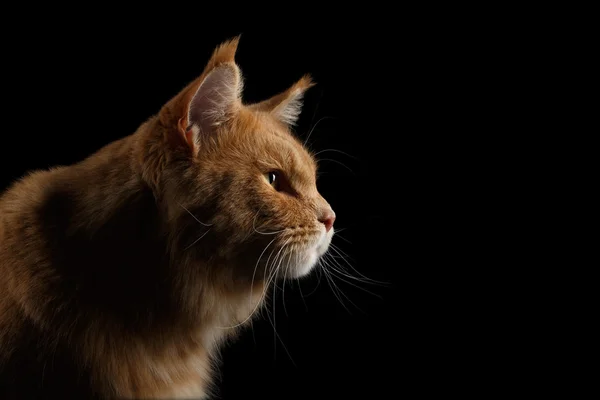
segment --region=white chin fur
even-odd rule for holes
[[[301,255],[299,261],[294,265],[290,263],[287,273],[287,277],[294,279],[300,278],[309,274],[317,264],[319,258],[325,254],[331,242],[334,232],[333,228],[328,232],[323,234],[316,244],[307,248],[303,255]]]

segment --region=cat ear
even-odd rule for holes
[[[307,89],[315,85],[309,75],[305,75],[287,90],[268,99],[259,103],[249,106],[249,108],[260,111],[271,113],[275,118],[288,125],[294,125],[297,121],[301,112],[303,96]]]
[[[242,80],[241,73],[234,59],[239,40],[239,36],[218,46],[213,53],[202,74],[185,88],[162,108],[159,117],[165,125],[175,127],[192,149],[197,150],[200,135],[208,135],[215,132],[216,128],[232,117],[241,105],[241,98]]]
[[[237,107],[240,103],[241,83],[241,77],[238,67],[233,63],[228,62],[218,66],[208,73],[206,77],[202,82],[189,103],[187,115],[187,128],[192,130],[195,135],[202,134],[210,134],[217,127],[228,120],[235,112]]]

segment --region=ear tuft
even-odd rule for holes
[[[205,71],[208,71],[224,63],[235,63],[235,56],[238,46],[241,35],[239,35],[229,40],[224,42],[215,49],[209,61],[206,66]]]
[[[309,73],[304,75],[305,76],[302,76],[300,80],[295,83],[292,87],[303,91],[304,92],[310,88],[316,85]]]

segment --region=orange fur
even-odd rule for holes
[[[220,345],[246,324],[262,302],[274,273],[301,276],[310,266],[309,255],[328,245],[322,221],[333,213],[316,188],[315,161],[288,129],[295,111],[302,93],[313,84],[306,76],[284,92],[256,105],[244,105],[241,99],[241,75],[234,59],[239,37],[218,46],[200,76],[164,105],[158,114],[142,124],[134,134],[112,143],[76,165],[33,172],[11,186],[0,199],[0,395],[19,396],[28,385],[61,393],[59,384],[97,398],[199,398],[210,394],[211,366]],[[270,175],[278,178],[272,185],[266,180]],[[194,104],[215,109],[195,110]],[[28,371],[16,366],[33,365]]]

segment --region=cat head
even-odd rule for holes
[[[255,279],[278,277],[296,278],[307,274],[327,250],[334,233],[335,213],[316,188],[316,161],[290,130],[300,115],[303,93],[313,85],[309,76],[304,76],[287,90],[259,103],[245,105],[242,100],[242,75],[234,59],[239,37],[217,47],[201,75],[167,103],[160,111],[158,120],[164,131],[171,149],[161,183],[173,223],[174,251],[224,268],[230,267],[237,276]]]

